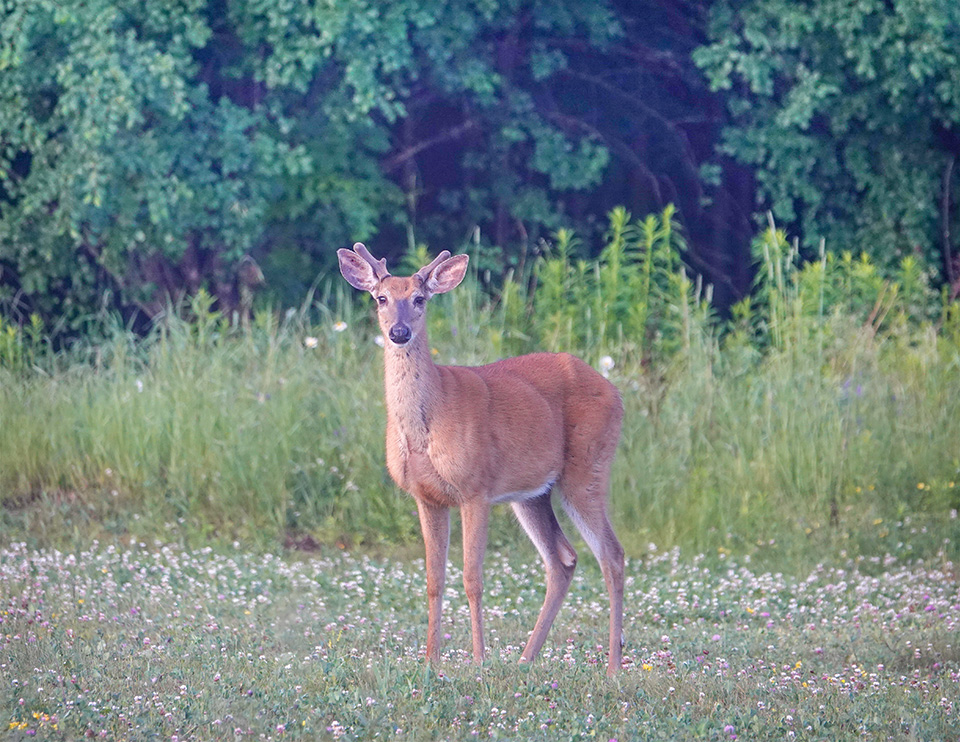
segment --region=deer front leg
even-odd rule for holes
[[[446,567],[449,544],[449,508],[434,505],[417,498],[418,511],[425,548],[425,557],[427,584],[428,610],[427,656],[430,662],[439,663],[440,655],[441,620]]]
[[[473,657],[476,663],[482,662],[485,653],[483,629],[482,602],[483,578],[483,562],[487,541],[488,522],[490,509],[485,500],[462,506],[461,512],[464,560],[463,577],[465,593],[468,601],[471,618]]]

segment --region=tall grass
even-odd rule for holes
[[[884,277],[866,258],[823,251],[808,262],[772,223],[753,245],[759,267],[756,291],[722,322],[713,315],[708,291],[687,278],[679,258],[684,247],[670,210],[638,221],[621,209],[613,211],[606,243],[597,260],[580,259],[576,236],[562,231],[551,248],[522,274],[509,274],[491,299],[475,276],[455,292],[432,301],[430,335],[438,363],[475,364],[534,349],[569,350],[603,369],[622,390],[627,411],[611,494],[616,524],[628,548],[638,553],[650,542],[721,550],[800,549],[826,544],[881,550],[912,517],[934,525],[955,543],[960,471],[960,314],[955,305],[939,304],[916,261],[905,259],[897,276]],[[209,295],[201,294],[142,341],[116,327],[107,341],[66,353],[50,353],[40,328],[0,328],[0,493],[7,533],[49,543],[77,533],[156,534],[193,543],[213,536],[273,546],[279,543],[413,541],[418,531],[412,502],[393,488],[384,467],[382,365],[367,300],[336,281],[295,312],[260,311],[249,324],[236,326],[213,309]],[[493,539],[514,538],[505,518],[496,522]]]
[[[278,321],[272,312],[258,313],[249,329],[239,331],[210,307],[209,297],[201,294],[190,307],[191,322],[170,318],[153,336],[138,344],[121,332],[98,348],[98,362],[54,363],[58,368],[14,375],[7,370],[0,394],[0,492],[13,507],[41,500],[52,506],[80,502],[80,511],[130,512],[148,528],[165,525],[203,538],[212,532],[227,538],[274,541],[285,533],[310,533],[327,540],[353,533],[372,534],[382,531],[395,540],[414,528],[403,500],[387,496],[379,440],[382,423],[382,381],[376,369],[379,350],[368,336],[339,330],[335,322],[360,325],[348,300],[338,302],[346,314],[325,316],[322,322],[307,328],[300,313]],[[30,529],[60,527],[54,516]],[[116,524],[121,531],[137,527],[133,521]]]

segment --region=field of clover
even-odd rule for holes
[[[423,560],[394,560],[341,552],[304,558],[131,542],[70,553],[11,545],[0,552],[0,713],[12,739],[512,739],[955,739],[960,728],[960,602],[955,565],[945,561],[911,559],[908,552],[811,568],[795,576],[754,570],[749,559],[688,557],[651,546],[648,555],[628,560],[624,665],[617,679],[607,680],[603,668],[607,605],[598,568],[586,554],[539,662],[523,667],[516,663],[542,598],[542,569],[529,547],[487,557],[485,594],[489,658],[481,667],[469,662],[469,622],[458,569],[450,566],[445,613],[445,657],[436,669],[422,661],[426,619]]]
[[[604,677],[608,605],[599,569],[582,543],[576,578],[537,663],[517,664],[543,598],[543,571],[534,550],[503,508],[492,519],[484,593],[489,658],[480,666],[469,662],[469,620],[455,545],[448,577],[442,662],[425,664],[426,594],[415,506],[395,490],[383,465],[383,355],[369,309],[338,280],[296,311],[258,310],[248,323],[235,323],[202,291],[144,339],[106,324],[95,339],[57,351],[40,323],[0,328],[0,728],[11,739],[197,740],[282,739],[723,740],[960,740],[960,569],[960,395],[960,304],[936,305],[918,262],[906,258],[891,280],[870,262],[846,252],[806,264],[774,225],[753,246],[761,267],[755,296],[720,319],[680,265],[670,214],[632,225],[626,212],[612,215],[610,241],[596,261],[579,260],[569,235],[525,274],[485,288],[479,274],[431,308],[430,338],[437,363],[470,365],[533,350],[573,350],[618,384],[627,409],[611,487],[611,516],[627,552],[624,664],[616,678]]]

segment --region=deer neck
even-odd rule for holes
[[[431,415],[440,393],[440,381],[439,372],[432,359],[426,334],[420,334],[404,346],[394,346],[388,342],[385,351],[385,380],[388,423],[412,449],[422,451],[427,447]]]

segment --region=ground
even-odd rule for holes
[[[604,677],[607,604],[598,568],[583,563],[539,661],[529,668],[516,664],[542,598],[542,569],[529,551],[489,554],[486,563],[486,609],[490,658],[480,667],[469,662],[469,622],[458,569],[450,567],[445,618],[447,637],[443,661],[434,669],[423,662],[426,610],[423,563],[341,553],[303,558],[136,543],[92,546],[83,552],[36,551],[16,543],[0,551],[0,674],[4,680],[0,712],[14,737],[134,739],[338,738],[483,739],[814,739],[957,738],[960,680],[957,644],[960,607],[954,565],[893,555],[818,566],[796,575],[762,572],[722,555],[708,559],[658,551],[628,561],[625,661],[614,681]]]

